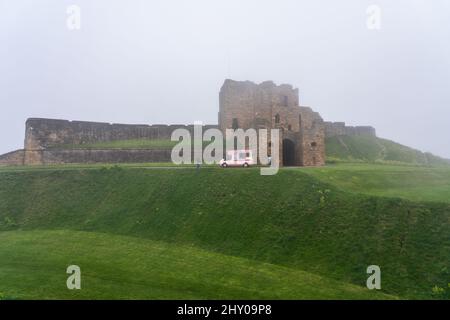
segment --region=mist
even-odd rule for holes
[[[370,125],[376,128],[378,136],[450,159],[450,2],[443,0],[423,1],[415,0],[381,1],[347,0],[343,1],[253,0],[213,1],[209,0],[129,1],[82,0],[62,1],[1,0],[0,5],[0,154],[22,148],[26,119],[32,117],[138,124],[186,124],[198,121],[215,124],[219,107],[218,94],[223,81],[228,78],[258,82],[272,80],[278,84],[288,83],[300,89],[300,105],[313,107],[327,121],[344,121],[349,125]],[[81,28],[73,30],[67,27],[67,9],[71,4],[80,7]],[[369,29],[367,7],[374,4],[380,8],[380,29]]]

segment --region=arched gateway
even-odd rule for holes
[[[279,129],[280,141],[279,164],[285,166],[319,166],[325,164],[325,129],[323,120],[318,113],[313,111],[310,107],[300,106],[298,90],[287,84],[277,85],[270,81],[257,84],[247,81],[234,81],[229,79],[224,82],[220,92],[219,105],[219,128],[224,132],[228,129],[238,127],[245,130],[250,129]],[[310,148],[311,143],[316,145]]]
[[[288,139],[283,139],[282,144],[282,153],[283,166],[292,166],[296,165],[295,160],[295,144],[292,140]]]

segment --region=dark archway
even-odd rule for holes
[[[283,166],[294,166],[295,164],[295,145],[293,141],[289,139],[284,139],[282,143],[283,155]]]
[[[278,124],[280,123],[280,118],[279,114],[276,114],[275,117],[275,123]]]

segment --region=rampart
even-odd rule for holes
[[[0,156],[0,165],[24,165],[25,150],[17,150],[1,155]]]
[[[164,125],[160,124],[150,125],[140,124],[136,125],[124,124],[114,124],[97,122],[75,121],[35,118],[31,118],[26,121],[25,150],[40,150],[57,147],[63,145],[67,146],[74,145],[80,145],[99,142],[104,142],[121,140],[144,139],[156,140],[157,139],[170,140],[172,132],[176,129],[183,128],[193,133],[193,125]],[[204,130],[211,128],[217,128],[217,125],[204,125]]]
[[[5,154],[4,159],[0,158],[0,163],[12,165],[17,164],[35,165],[42,164],[85,163],[132,163],[155,162],[169,162],[171,158],[171,149],[157,149],[153,148],[145,149],[114,148],[108,149],[82,148],[84,144],[103,142],[139,139],[158,140],[170,140],[172,132],[177,129],[186,129],[193,135],[194,125],[147,125],[143,124],[137,125],[101,123],[97,122],[74,121],[51,119],[31,118],[26,121],[25,150],[17,151],[17,154]],[[217,125],[204,125],[203,130],[217,127]]]
[[[376,131],[374,127],[368,126],[346,126],[344,122],[325,122],[325,134],[326,138],[337,136],[348,135],[346,136],[365,135],[376,136]]]

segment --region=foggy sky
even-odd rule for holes
[[[278,84],[289,83],[300,89],[300,105],[310,106],[328,121],[344,121],[350,125],[370,125],[376,127],[378,136],[450,158],[450,2],[445,0],[388,0],[384,1],[346,0],[341,1],[257,0],[162,0],[158,1],[54,0],[0,0],[0,154],[23,147],[25,120],[30,117],[39,117],[119,123],[176,124],[199,122],[217,123],[219,89],[225,78],[258,82],[273,80]],[[73,3],[81,8],[81,29],[77,31],[66,28],[67,7]],[[381,30],[368,30],[366,9],[372,3],[381,7]]]

